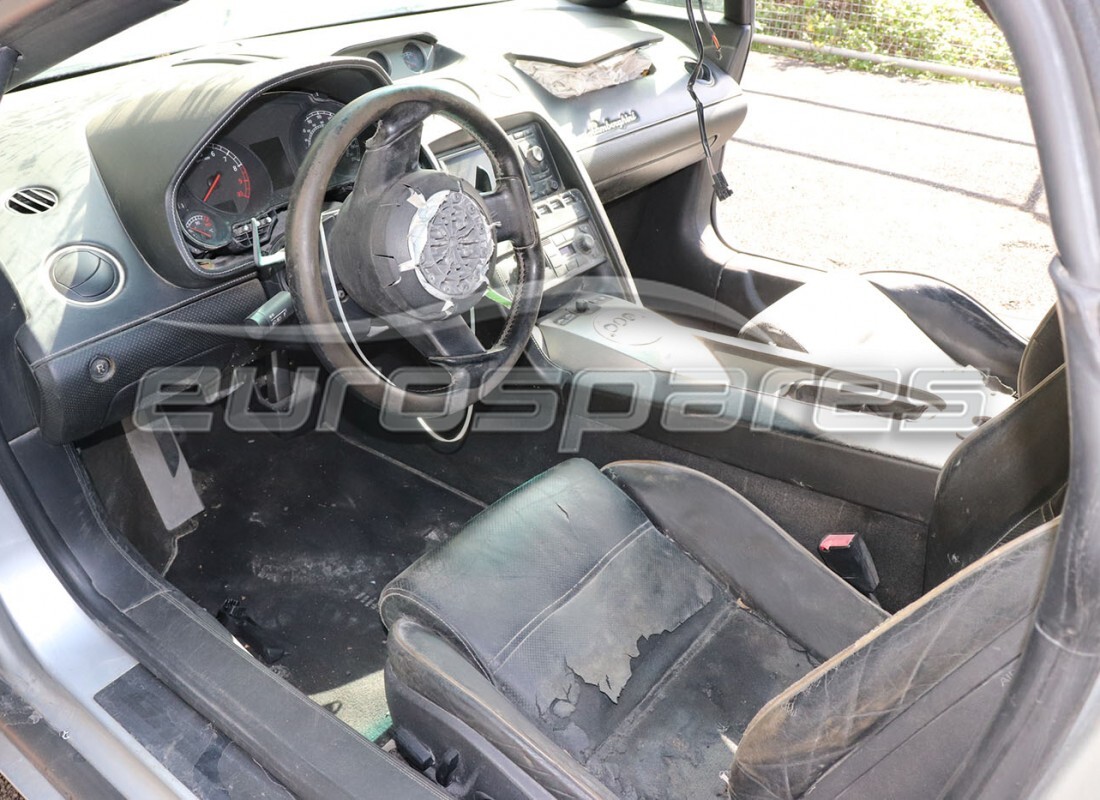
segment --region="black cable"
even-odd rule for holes
[[[721,44],[716,34],[707,17],[705,6],[705,0],[699,0],[699,5],[700,19],[707,30],[717,52],[720,56],[721,50]]]
[[[685,0],[685,5],[697,52],[697,58],[687,83],[687,90],[695,105],[700,138],[701,142],[716,194],[719,200],[724,200],[731,196],[732,192],[725,177],[716,164],[709,142],[704,107],[695,90],[695,86],[704,69],[705,46],[693,5],[692,0]],[[720,51],[720,44],[707,19],[703,0],[698,0],[700,14],[716,48]]]

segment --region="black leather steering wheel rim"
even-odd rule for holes
[[[497,387],[522,355],[537,319],[543,288],[543,255],[521,158],[507,133],[471,102],[439,88],[423,85],[379,88],[350,102],[317,134],[291,190],[286,237],[286,274],[300,323],[319,358],[355,394],[375,406],[424,417],[449,416],[473,404]],[[489,195],[477,195],[499,239],[511,241],[518,269],[516,287],[502,332],[493,347],[468,354],[452,354],[448,341],[460,341],[473,350],[480,348],[471,332],[461,333],[457,325],[466,326],[459,315],[427,322],[417,319],[418,312],[401,309],[378,286],[376,275],[368,275],[376,289],[366,298],[393,327],[449,373],[450,384],[434,391],[415,391],[392,382],[359,354],[343,335],[340,321],[334,318],[326,292],[320,220],[330,177],[352,142],[365,130],[377,125],[375,135],[366,142],[356,186],[336,222],[347,230],[337,243],[347,264],[357,255],[350,250],[363,235],[352,218],[360,209],[365,216],[374,212],[380,194],[392,188],[400,196],[402,179],[428,172],[415,170],[420,151],[420,126],[429,115],[444,115],[468,132],[487,153],[495,173],[497,188]],[[362,259],[372,262],[377,259],[360,244],[355,250]],[[374,270],[373,262],[356,268]],[[475,190],[463,183],[467,196]],[[390,186],[367,185],[388,182]]]

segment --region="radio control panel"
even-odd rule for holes
[[[508,131],[521,155],[546,261],[545,285],[550,288],[606,262],[608,258],[606,245],[582,192],[577,189],[565,186],[544,133],[537,123],[531,123]],[[464,178],[482,191],[491,191],[496,187],[492,177],[492,167],[483,151],[476,146],[442,155],[440,161],[448,172]],[[494,288],[509,297],[515,278],[516,267],[509,242],[499,246],[494,278]]]
[[[536,203],[535,209],[544,251],[551,274],[547,278],[565,278],[588,270],[603,263],[608,258],[583,197],[578,190],[572,189]]]
[[[608,259],[607,252],[597,225],[592,218],[587,204],[578,190],[570,189],[535,202],[535,211],[545,259],[545,287],[550,288],[602,264]],[[499,288],[514,285],[516,268],[510,245],[505,244],[499,249],[496,267],[496,283]]]

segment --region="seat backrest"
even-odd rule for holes
[[[1060,325],[1057,312],[1057,305],[1052,307],[1037,326],[1021,358],[1018,370],[1017,385],[1018,394],[1022,397],[1029,392],[1064,363],[1064,351]]]
[[[1052,310],[1040,324],[1021,361],[1019,380],[1022,397],[1007,410],[978,428],[959,445],[947,461],[938,479],[927,539],[924,588],[926,592],[997,546],[1059,514],[1061,497],[1069,475],[1069,427],[1066,379],[1056,313]]]
[[[1002,414],[981,426],[954,451],[939,475],[927,539],[924,588],[926,592],[1004,542],[1057,515],[1069,468],[1069,425],[1065,367],[1061,367]]]
[[[1058,505],[1068,477],[1069,422],[1065,372],[1056,312],[1052,310],[1041,322],[1021,361],[1018,381],[1022,396],[1009,410],[980,427],[957,448],[940,475],[929,531],[925,581],[927,594],[798,681],[763,707],[745,730],[730,778],[730,795],[737,800],[889,797],[895,800],[935,798],[949,782],[963,755],[991,721],[1024,645],[1056,535]]]
[[[1056,520],[1031,531],[962,571],[815,669],[765,705],[748,726],[737,749],[730,777],[730,796],[736,800],[793,800],[797,798],[890,798],[894,800],[925,800],[939,796],[971,745],[993,718],[1028,634],[1058,527]]]
[[[959,364],[970,365],[988,373],[1009,387],[1017,389],[1018,365],[1028,343],[970,295],[943,281],[924,275],[890,270],[866,273],[862,276],[887,296],[942,350]]]

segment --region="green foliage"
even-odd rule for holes
[[[1012,73],[1016,71],[1009,49],[999,29],[972,0],[756,0],[756,29],[758,33],[802,41],[819,46],[830,46],[915,60]],[[787,52],[796,57],[821,63],[842,64],[855,69],[912,74],[912,71],[813,53]],[[721,0],[706,0],[707,8],[720,13]],[[663,3],[682,6],[683,0],[657,0]]]
[[[757,0],[757,29],[759,33],[794,39],[806,42],[910,59],[1009,72],[1015,71],[1011,54],[1001,33],[988,17],[970,0]]]

